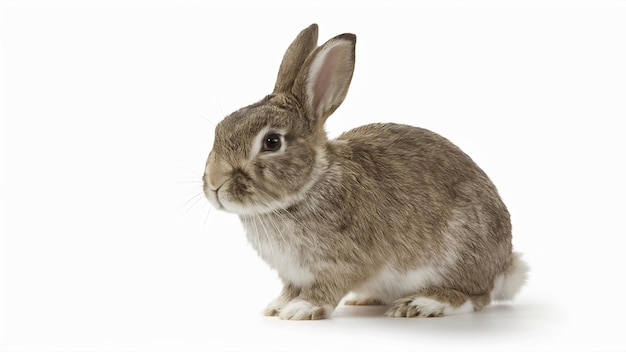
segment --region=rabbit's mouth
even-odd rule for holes
[[[225,209],[224,206],[220,200],[219,200],[217,192],[214,190],[207,190],[205,187],[205,196],[206,198],[216,209],[223,210]]]
[[[220,203],[219,194],[219,187],[218,189],[214,191],[215,195],[215,202],[216,202],[218,206],[217,208],[219,209],[223,209],[224,207],[224,206],[221,201]]]
[[[240,215],[254,215],[275,212],[279,209],[285,208],[295,202],[294,197],[280,197],[269,199],[259,196],[257,192],[264,192],[258,189],[253,190],[247,190],[243,195],[233,190],[232,184],[226,184],[216,190],[209,187],[205,188],[205,193],[206,197],[209,201],[216,209]]]
[[[204,191],[205,195],[208,200],[216,209],[237,214],[251,214],[256,213],[259,211],[253,206],[248,205],[237,193],[233,193],[233,186],[226,182],[216,189],[209,186],[205,186]]]
[[[206,199],[217,209],[221,210],[225,210],[225,207],[223,203],[223,200],[220,200],[218,193],[219,193],[220,188],[223,188],[221,186],[216,189],[213,189],[206,180],[206,174],[204,178],[203,191]]]

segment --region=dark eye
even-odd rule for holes
[[[270,133],[265,136],[263,140],[262,151],[271,151],[269,152],[278,151],[281,147],[282,143],[281,142],[281,136],[278,134],[274,133]]]

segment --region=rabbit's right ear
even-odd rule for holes
[[[292,93],[303,105],[309,118],[318,128],[322,128],[326,120],[339,106],[345,98],[351,81],[355,65],[355,55],[356,35],[348,33],[344,33],[331,39],[312,52],[304,63],[292,89]]]
[[[304,62],[312,51],[317,48],[318,32],[318,28],[317,24],[313,24],[303,30],[302,30],[286,51],[280,66],[274,90],[274,93],[286,93],[290,92],[297,76]]]

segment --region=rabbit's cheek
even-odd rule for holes
[[[310,181],[316,162],[315,158],[308,153],[294,153],[284,160],[283,160],[281,165],[271,169],[268,175],[276,184],[280,188],[291,194],[299,193],[309,180]]]

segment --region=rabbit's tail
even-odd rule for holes
[[[527,280],[529,267],[521,258],[521,253],[513,252],[511,263],[505,272],[504,272],[497,277],[494,283],[494,288],[491,293],[491,299],[495,301],[504,301],[513,299]]]

